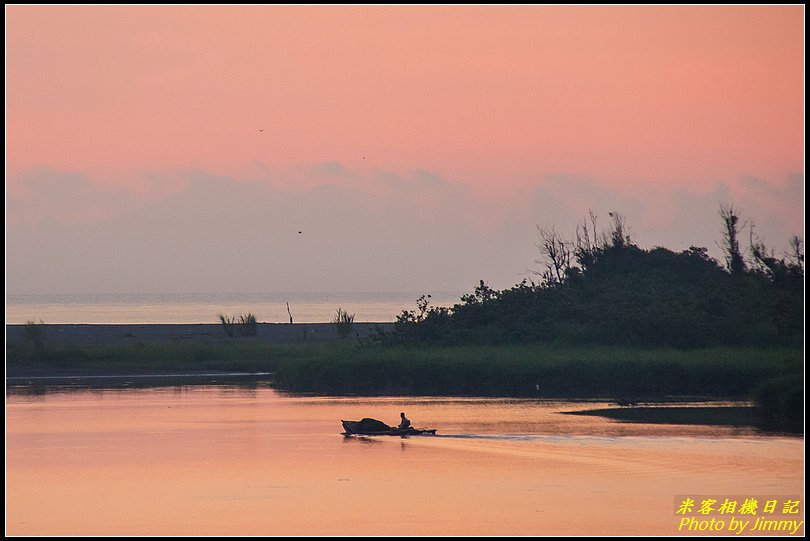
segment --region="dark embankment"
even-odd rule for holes
[[[585,415],[605,417],[623,422],[653,424],[674,424],[755,427],[768,431],[795,434],[803,433],[803,425],[786,422],[792,419],[801,419],[801,417],[768,415],[762,405],[740,406],[690,406],[686,407],[667,405],[652,406],[609,408],[561,413],[573,415]]]
[[[614,347],[560,347],[512,344],[508,345],[469,347],[374,347],[328,352],[278,364],[277,373],[279,385],[291,390],[360,395],[387,394],[426,394],[451,395],[633,398],[678,395],[725,397],[750,397],[762,383],[802,371],[802,351],[793,349],[712,348],[700,350],[646,349]]]
[[[759,425],[764,421],[758,408],[754,407],[689,407],[668,406],[664,407],[631,407],[598,409],[563,413],[574,415],[586,415],[607,417],[624,422],[648,423],[685,424],[742,426]]]
[[[270,341],[244,338],[220,340],[146,341],[117,340],[94,344],[44,341],[38,343],[24,340],[7,344],[7,377],[136,374],[219,371],[266,373],[278,388],[286,391],[343,395],[446,395],[660,400],[674,396],[694,396],[708,398],[758,399],[764,414],[776,418],[803,419],[797,407],[803,403],[803,350],[792,348],[738,348],[724,347],[689,350],[655,348],[585,347],[515,344],[471,347],[423,346],[384,347],[370,341],[353,339],[320,342],[277,344]]]
[[[690,414],[697,414],[697,423],[745,424],[794,433],[803,433],[803,352],[799,349],[741,348],[720,347],[696,350],[650,349],[611,347],[560,347],[515,344],[477,347],[376,347],[326,351],[276,365],[277,385],[286,390],[343,395],[446,395],[569,398],[602,398],[617,400],[656,402],[684,396],[711,399],[731,399],[754,400],[758,407],[741,412],[724,408],[720,411],[666,412],[669,416],[656,422],[686,422]]]

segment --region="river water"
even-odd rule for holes
[[[606,403],[462,398],[349,398],[293,396],[267,388],[205,385],[136,389],[55,391],[42,394],[8,394],[6,400],[6,534],[13,535],[637,535],[707,534],[698,525],[723,522],[726,536],[732,519],[804,520],[804,439],[763,434],[749,428],[629,424],[591,416],[567,415],[560,412],[606,407]],[[343,437],[339,420],[375,417],[394,425],[403,410],[416,426],[439,429],[436,437]],[[704,499],[739,501],[750,498],[760,501],[760,512],[755,516],[697,512]],[[687,497],[698,502],[689,515],[675,512]],[[795,513],[782,513],[786,501],[800,501]],[[764,502],[775,500],[776,511],[764,515]],[[679,523],[685,519],[695,519],[692,533]]]

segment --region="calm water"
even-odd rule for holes
[[[284,294],[262,293],[176,294],[112,294],[38,295],[8,295],[6,299],[6,323],[20,324],[30,320],[51,323],[80,324],[129,323],[218,323],[218,313],[237,315],[249,312],[255,314],[260,322],[275,323],[289,323],[286,302],[296,323],[320,323],[333,321],[338,306],[353,315],[358,322],[393,322],[402,310],[414,310],[421,293],[396,292],[392,293],[298,293]],[[459,301],[461,294],[441,292],[432,294],[431,306],[451,306]]]
[[[201,386],[122,390],[56,392],[37,396],[8,395],[6,405],[6,534],[31,535],[263,535],[431,535],[677,534],[676,503],[685,498],[791,498],[802,500],[799,518],[803,520],[804,447],[802,438],[762,436],[749,429],[628,424],[587,416],[564,415],[558,412],[602,407],[606,404],[522,400],[429,398],[319,398],[283,395],[271,389]],[[438,428],[438,437],[390,438],[343,438],[339,420],[371,416],[393,423],[404,410],[416,426]]]

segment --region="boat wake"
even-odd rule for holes
[[[560,437],[537,435],[505,434],[436,434],[436,438],[457,439],[492,440],[521,441],[533,441],[541,439],[564,439]]]
[[[621,438],[609,436],[573,435],[533,434],[436,434],[435,438],[487,441],[539,442],[552,443],[558,443],[591,445],[595,443],[606,444],[615,443],[621,441]]]

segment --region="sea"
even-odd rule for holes
[[[52,324],[179,324],[218,323],[220,314],[231,317],[251,313],[262,323],[289,323],[291,318],[294,323],[325,323],[333,320],[339,308],[354,316],[356,322],[394,322],[402,310],[417,310],[416,301],[423,295],[430,295],[430,306],[451,306],[460,302],[461,292],[312,292],[306,293],[191,293],[141,294],[110,293],[104,294],[6,294],[6,324],[23,324],[30,321]]]

